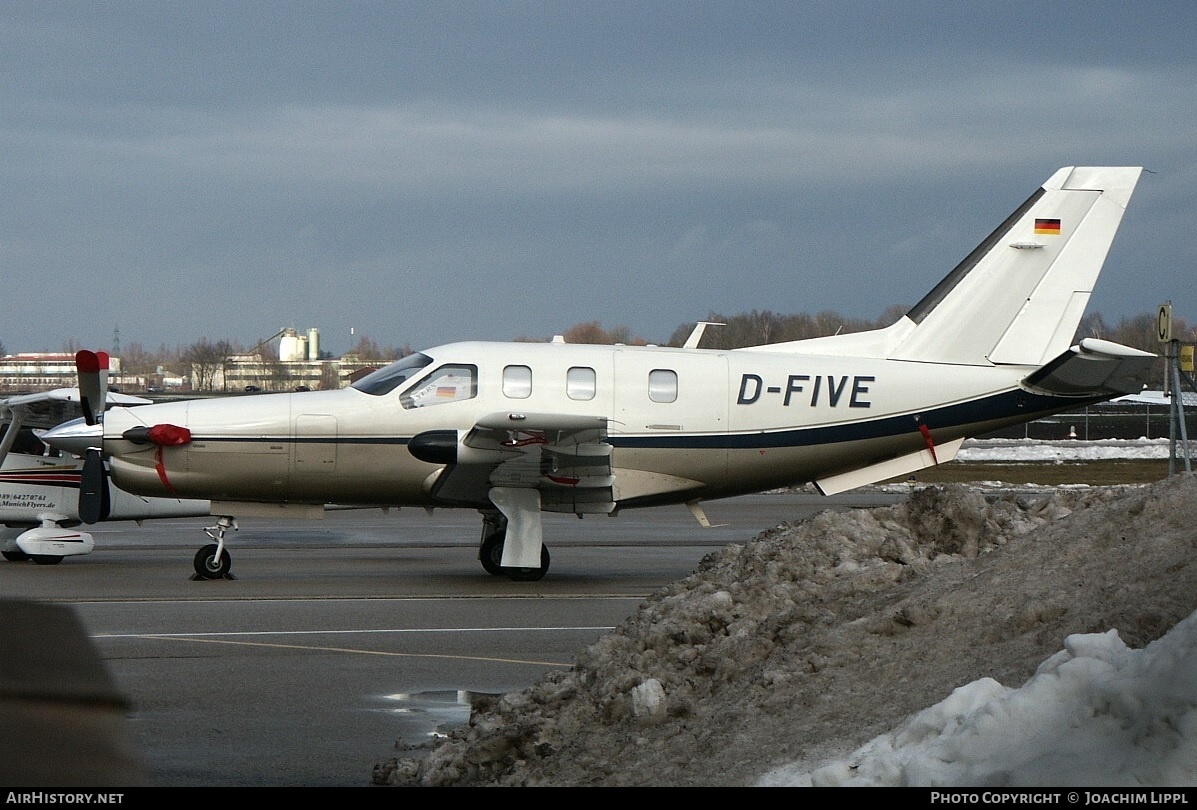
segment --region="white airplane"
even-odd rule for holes
[[[65,557],[89,554],[95,546],[92,534],[74,529],[82,523],[78,511],[84,464],[83,459],[72,456],[53,456],[42,453],[46,448],[27,433],[23,436],[30,448],[21,448],[17,441],[32,408],[45,403],[82,403],[78,389],[57,389],[52,391],[16,396],[0,399],[0,421],[9,424],[0,445],[0,548],[0,555],[10,561],[30,560],[42,565],[57,564]],[[155,518],[207,516],[211,515],[209,501],[134,496],[116,487],[107,487],[105,495],[108,499],[103,520],[142,520]],[[147,406],[151,400],[108,393],[106,398],[109,404]]]
[[[1141,168],[1069,167],[1058,171],[900,320],[884,329],[733,350],[699,349],[700,323],[682,348],[516,343],[457,342],[413,354],[341,390],[181,402],[110,410],[102,419],[58,427],[44,436],[47,443],[87,455],[94,470],[107,458],[113,483],[136,494],[211,499],[213,514],[322,514],[324,504],[476,508],[484,521],[479,557],[486,571],[528,581],[541,578],[550,564],[542,539],[541,512],[612,515],[629,508],[685,503],[703,524],[702,501],[809,482],[828,495],[952,460],[964,438],[1139,390],[1154,355],[1097,339],[1072,340]],[[91,353],[81,352],[81,384],[90,402],[102,399],[104,370]],[[222,537],[212,567],[226,560]]]
[[[1145,390],[1140,393],[1128,395],[1116,398],[1115,402],[1134,404],[1154,405],[1167,408],[1171,406],[1173,395],[1172,391],[1154,390]],[[1180,391],[1180,401],[1185,408],[1197,408],[1197,392],[1187,391]]]

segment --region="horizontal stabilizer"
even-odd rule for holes
[[[1086,338],[1022,380],[1025,386],[1036,391],[1060,396],[1108,398],[1142,391],[1149,378],[1156,355],[1107,341]]]

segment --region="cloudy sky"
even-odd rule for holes
[[[320,328],[323,348],[339,355],[364,334],[381,345],[423,347],[461,339],[541,338],[593,319],[656,341],[708,313],[832,311],[874,319],[892,304],[912,305],[1059,166],[1087,164],[1142,165],[1153,171],[1142,179],[1090,306],[1111,321],[1173,301],[1177,315],[1197,321],[1197,44],[1197,4],[1178,2],[667,2],[599,0],[592,2],[14,2],[0,4],[0,265],[7,290],[0,339],[10,352],[113,345],[180,346],[205,337],[252,345],[283,327]]]

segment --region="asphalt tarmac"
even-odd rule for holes
[[[467,719],[471,697],[523,689],[551,670],[569,668],[576,653],[622,621],[653,591],[692,572],[705,554],[728,543],[745,542],[767,528],[826,509],[874,506],[901,500],[901,495],[848,494],[834,498],[789,493],[750,496],[705,504],[713,528],[701,528],[684,506],[631,511],[614,518],[546,516],[544,536],[553,558],[548,574],[539,582],[516,582],[484,573],[477,559],[480,517],[468,511],[374,510],[330,512],[324,521],[245,519],[228,540],[233,559],[231,580],[195,580],[191,561],[211,521],[191,519],[91,526],[97,550],[54,566],[0,562],[3,596],[66,605],[76,614],[119,691],[129,700],[128,729],[153,786],[370,786],[373,766]]]

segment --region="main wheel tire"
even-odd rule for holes
[[[506,531],[502,530],[490,535],[483,542],[480,549],[479,558],[484,569],[491,575],[504,575],[515,581],[536,581],[542,578],[547,572],[550,562],[550,555],[547,547],[542,544],[541,559],[541,564],[539,568],[507,568],[501,566],[501,562]]]
[[[29,555],[21,550],[16,550],[14,551],[6,551],[0,552],[4,559],[14,562],[20,562],[29,560]]]
[[[479,555],[479,559],[485,571],[489,574],[497,576],[505,573],[500,564],[502,556],[506,530],[499,530],[487,537],[481,544]]]
[[[217,544],[210,544],[201,548],[194,557],[194,568],[197,575],[205,579],[218,579],[227,576],[231,568],[231,557],[225,548],[217,558]]]
[[[550,562],[550,555],[548,549],[542,543],[541,564],[539,568],[503,568],[501,571],[514,581],[537,581],[543,578],[547,572]]]
[[[55,565],[59,563],[63,560],[63,556],[55,555],[36,555],[31,555],[31,558],[35,564],[42,565]]]

